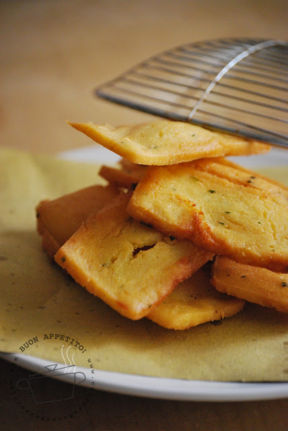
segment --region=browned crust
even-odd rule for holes
[[[60,246],[60,245],[57,241],[42,222],[38,218],[37,223],[37,229],[42,238],[42,247],[45,252],[52,258],[53,258]]]
[[[62,196],[53,200],[44,200],[39,203],[36,208],[37,226],[37,231],[42,237],[42,242],[43,248],[49,256],[53,256],[59,248],[75,231],[90,213],[97,212],[102,207],[108,204],[110,199],[114,197],[119,193],[118,189],[112,186],[93,185]],[[89,206],[83,205],[89,201]],[[62,229],[54,228],[61,226]],[[65,221],[63,225],[63,217]],[[51,208],[53,209],[51,213]]]
[[[120,187],[124,187],[128,188],[133,184],[137,183],[140,179],[140,177],[135,175],[129,174],[119,169],[107,166],[102,166],[99,172],[99,175],[108,181],[109,183],[114,184]]]
[[[288,313],[288,273],[281,273],[272,271],[266,268],[262,268],[237,262],[226,257],[218,256],[214,262],[211,282],[214,287],[219,291],[245,300],[254,303],[267,307],[274,308],[279,311]]]

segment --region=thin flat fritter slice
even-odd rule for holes
[[[118,187],[129,188],[134,184],[137,184],[141,180],[144,175],[146,170],[146,166],[141,165],[137,165],[126,161],[124,163],[123,158],[120,162],[121,166],[119,168],[118,166],[114,167],[104,165],[100,168],[99,175],[105,179],[111,184],[118,186]]]
[[[53,200],[45,200],[40,202],[36,208],[37,224],[38,233],[42,236],[42,244],[43,248],[49,256],[53,257],[57,251],[80,226],[90,213],[95,213],[104,207],[114,198],[120,193],[115,187],[110,186],[94,185],[60,197]]]
[[[168,329],[181,330],[187,329],[207,322],[220,320],[226,317],[230,317],[242,310],[245,302],[239,299],[219,293],[209,282],[209,275],[202,269],[193,274],[192,277],[178,285],[152,312],[148,314],[147,318]]]
[[[276,198],[273,194],[257,188],[245,186],[196,168],[193,163],[173,166],[150,168],[143,180],[139,183],[133,194],[128,206],[128,212],[137,219],[151,224],[159,230],[177,237],[190,239],[199,246],[218,254],[229,256],[238,261],[260,266],[288,266],[288,206]]]
[[[213,265],[212,277],[211,282],[215,288],[219,291],[238,298],[267,307],[270,307],[282,312],[288,312],[288,273],[281,273],[272,271],[266,268],[262,268],[240,263],[226,257],[218,256]]]
[[[195,161],[193,164],[195,168],[208,172],[222,178],[228,179],[228,180],[237,184],[262,190],[274,196],[278,200],[280,200],[284,203],[288,204],[288,187],[276,181],[266,177],[254,171],[243,168],[243,167],[224,158],[213,158],[211,159],[203,159]]]
[[[160,120],[155,122],[133,126],[126,126],[114,127],[110,125],[99,125],[92,123],[70,123],[73,127],[82,132],[100,144],[130,161],[134,163],[146,165],[167,165],[180,163],[208,157],[216,157],[228,155],[244,155],[264,153],[270,150],[270,145],[256,141],[221,133],[211,131],[201,127],[187,123],[165,120]]]
[[[189,277],[210,259],[212,258],[212,254],[199,248],[189,241],[178,240],[165,236],[161,233],[134,220],[127,214],[126,208],[129,197],[123,194],[118,197],[113,204],[87,219],[78,230],[58,251],[55,257],[56,262],[62,267],[81,285],[91,293],[99,297],[122,315],[134,320],[140,319],[149,313],[152,309],[156,305],[182,281]]]

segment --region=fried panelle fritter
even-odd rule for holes
[[[277,311],[288,312],[288,273],[283,273],[275,272],[265,268],[257,267],[236,262],[226,257],[218,256],[214,262],[211,282],[218,291],[267,307],[275,308]]]
[[[225,295],[219,293],[209,282],[209,275],[201,269],[193,274],[192,277],[178,285],[152,312],[148,314],[148,318],[158,324],[168,329],[182,330],[190,328],[206,322],[220,320],[226,317],[230,317],[239,312],[244,307],[244,301]]]
[[[288,265],[288,205],[272,193],[253,187],[248,187],[199,169],[192,163],[173,166],[150,168],[143,180],[141,180],[133,194],[128,206],[128,212],[137,219],[151,224],[159,230],[177,237],[190,239],[199,246],[218,254],[229,256],[238,261],[259,266],[279,267]]]
[[[78,230],[58,251],[55,257],[56,262],[61,266],[81,285],[91,293],[99,297],[122,315],[134,320],[142,318],[181,282],[190,276],[212,257],[211,253],[201,250],[191,242],[167,237],[151,228],[137,222],[127,215],[126,208],[128,199],[127,195],[121,195],[113,204],[87,219]]]
[[[99,125],[91,123],[70,123],[73,127],[82,132],[100,144],[130,161],[134,163],[146,165],[167,165],[180,163],[208,157],[216,157],[228,155],[244,155],[264,153],[270,150],[270,146],[257,141],[221,133],[211,131],[198,126],[187,123],[165,120],[160,120],[155,122],[133,126],[126,126],[114,127],[110,125]]]
[[[146,170],[146,166],[141,165],[137,165],[126,161],[124,163],[122,158],[121,164],[121,168],[106,166],[102,166],[99,172],[99,175],[106,179],[110,184],[113,184],[119,187],[129,188],[131,185],[136,184],[140,181],[144,174]]]
[[[90,213],[95,213],[108,204],[113,198],[117,196],[119,192],[115,187],[108,186],[94,185],[60,197],[53,200],[46,200],[39,203],[36,209],[37,219],[37,226],[38,232],[42,237],[42,245],[47,254],[52,257],[57,251],[80,226]]]
[[[274,196],[277,200],[281,200],[284,203],[288,204],[288,187],[274,180],[273,180],[251,170],[246,169],[241,166],[230,161],[224,158],[216,158],[214,159],[203,159],[195,161],[193,164],[196,168],[226,179],[237,184],[262,190]]]

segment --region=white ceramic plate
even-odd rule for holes
[[[173,400],[200,401],[249,401],[275,399],[288,397],[288,383],[253,383],[196,381],[180,379],[172,379],[142,376],[95,370],[92,371],[87,368],[72,366],[68,367],[63,364],[51,364],[51,362],[34,357],[18,354],[9,354],[1,353],[0,357],[34,372],[27,379],[31,379],[35,378],[35,373],[52,377],[69,383],[106,391],[130,395]],[[53,373],[49,371],[53,365]]]
[[[45,375],[74,384],[107,391],[137,396],[175,400],[206,401],[245,401],[275,399],[288,397],[288,382],[278,383],[253,383],[196,381],[180,379],[171,379],[150,377],[95,370],[87,368],[72,366],[67,367],[63,364],[52,364],[48,361],[25,355],[0,353],[0,357],[41,375]],[[93,163],[115,163],[119,158],[110,151],[94,146],[62,153],[58,156],[65,159]],[[269,155],[244,157],[237,157],[237,162],[247,167],[275,166],[288,165],[288,150],[273,149]]]

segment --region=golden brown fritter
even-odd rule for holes
[[[42,246],[49,256],[53,256],[56,252],[80,226],[90,213],[95,213],[101,209],[110,202],[113,198],[117,196],[119,192],[115,187],[108,186],[94,185],[60,197],[53,200],[46,200],[39,203],[36,209],[37,219],[37,228],[39,233],[42,237]]]
[[[281,273],[272,271],[268,269],[239,263],[226,257],[218,256],[214,262],[211,282],[218,291],[267,307],[271,307],[283,312],[288,312],[288,273]]]
[[[152,312],[148,314],[148,318],[158,324],[168,329],[183,330],[208,322],[213,321],[220,320],[226,317],[231,317],[240,311],[244,305],[244,301],[225,295],[219,293],[209,282],[209,276],[204,270],[200,269],[187,280],[178,285]]]
[[[155,122],[133,126],[126,126],[114,127],[110,125],[99,125],[91,123],[70,123],[73,127],[82,132],[100,144],[130,161],[137,164],[150,165],[167,165],[180,163],[208,157],[216,157],[228,155],[244,155],[264,153],[270,150],[270,146],[257,141],[212,131],[206,129],[198,126],[187,123],[165,120],[160,120]]]
[[[86,221],[72,237],[59,249],[55,257],[56,262],[61,266],[81,285],[91,293],[99,297],[122,315],[134,320],[139,319],[144,316],[182,281],[189,277],[211,258],[212,254],[200,249],[191,242],[167,237],[151,228],[133,220],[125,211],[129,197],[123,194],[112,205],[90,217]]]
[[[159,230],[177,237],[190,239],[199,246],[218,254],[229,256],[238,261],[263,266],[275,265],[288,266],[288,205],[269,192],[253,187],[248,187],[199,169],[193,163],[163,167],[156,167],[150,168],[143,180],[141,180],[133,194],[128,206],[128,212],[137,219],[151,224]]]

